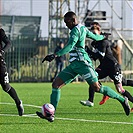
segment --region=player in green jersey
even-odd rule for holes
[[[54,80],[52,84],[52,93],[50,98],[50,102],[55,108],[56,110],[60,99],[61,91],[61,87],[65,85],[75,79],[75,77],[79,75],[83,76],[87,83],[97,92],[110,96],[110,97],[118,100],[122,105],[127,116],[128,115],[130,114],[130,107],[128,103],[128,99],[126,98],[124,98],[118,94],[113,90],[110,88],[106,86],[102,86],[98,81],[98,75],[95,70],[92,64],[92,62],[85,50],[85,41],[86,37],[93,39],[91,40],[96,40],[96,41],[104,39],[104,37],[105,36],[101,35],[94,34],[88,30],[85,26],[80,24],[75,13],[71,11],[68,11],[64,16],[64,21],[67,27],[71,30],[69,39],[67,45],[62,49],[54,54],[47,55],[42,62],[47,61],[51,62],[54,59],[58,56],[61,56],[67,53],[70,53],[70,58],[69,60],[70,64],[63,70],[59,73],[59,74]],[[53,115],[46,117],[43,116],[42,113],[37,111],[38,112],[36,112],[39,117],[42,118],[46,119],[51,122],[54,121],[54,117]]]

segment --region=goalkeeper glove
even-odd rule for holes
[[[42,61],[42,63],[45,61],[51,62],[54,58],[55,60],[55,55],[53,54],[49,54],[51,55],[47,55]]]

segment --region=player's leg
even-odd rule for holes
[[[57,76],[54,80],[52,86],[52,92],[50,96],[50,103],[55,107],[55,111],[56,109],[60,99],[61,92],[60,88],[65,85],[63,81],[64,80],[62,80]],[[55,115],[54,117],[54,115],[46,116],[43,115],[42,112],[40,112],[36,111],[36,113],[40,118],[48,120],[49,122],[53,122],[54,120]]]
[[[110,97],[111,98],[115,99],[119,101],[123,107],[126,114],[127,115],[131,114],[130,113],[130,105],[128,103],[128,98],[125,97],[125,98],[115,92],[114,90],[107,86],[103,86],[98,83],[100,82],[96,82],[92,84],[91,83],[92,88],[94,88],[96,92],[98,92],[104,95],[106,95]]]
[[[94,97],[95,91],[94,92],[93,87],[92,89],[90,85],[89,90],[89,96],[88,100],[82,100],[79,102],[83,105],[91,107],[94,106],[94,102],[92,101],[94,101]],[[98,78],[101,79],[102,79],[108,76],[108,70],[102,66],[100,64],[95,70],[98,74]],[[101,105],[102,104],[106,102],[109,98],[109,96],[107,96],[103,95],[103,97],[99,104]]]
[[[60,99],[61,92],[60,88],[69,83],[73,80],[74,80],[74,79],[77,75],[78,74],[74,73],[70,66],[70,65],[64,69],[65,70],[61,71],[54,81],[52,85],[52,89],[51,100],[51,105],[52,103],[56,110],[56,108]]]
[[[10,95],[15,102],[17,107],[19,116],[22,116],[24,112],[24,110],[22,102],[19,98],[14,88],[10,86],[9,81],[9,79],[6,67],[4,62],[1,62],[1,64],[0,68],[1,66],[0,70],[1,68],[0,75],[0,83],[2,87],[2,89]]]
[[[133,102],[133,97],[132,96],[128,91],[124,90],[124,87],[123,89],[122,85],[129,86],[133,86],[133,81],[131,80],[127,80],[124,78],[123,77],[121,73],[121,70],[118,64],[115,65],[111,67],[113,68],[109,70],[111,71],[108,72],[110,72],[109,77],[113,80],[117,91],[124,96],[126,96],[127,97],[129,101]],[[103,96],[103,98],[101,102],[99,103],[100,105],[105,103],[105,101],[106,101],[110,98],[107,96]]]
[[[68,83],[69,83],[74,79],[77,74],[73,72],[73,71],[69,65],[68,67],[67,67],[62,71],[61,71],[57,77],[55,79],[52,84],[52,92],[50,96],[50,102],[55,108],[56,111],[58,104],[60,100],[61,92],[61,87],[62,87]],[[43,113],[37,111],[36,114],[41,118],[46,119],[51,122],[55,121],[54,120],[54,114],[53,116],[45,117],[41,114]]]
[[[119,84],[115,84],[115,86],[118,92],[124,96],[126,96],[127,97],[129,101],[133,103],[133,98],[131,94],[129,93],[131,92],[129,92],[123,88],[122,84],[120,82]]]
[[[50,102],[55,108],[56,109],[60,99],[61,93],[61,92],[60,88],[65,85],[63,81],[63,80],[58,77],[57,76],[53,82],[52,87],[52,92],[50,98]]]
[[[99,65],[96,69],[97,74],[98,72],[98,79],[102,79],[107,77],[109,75],[109,71],[107,67],[104,65]],[[99,103],[99,105],[101,105],[105,103],[109,98],[109,96],[105,95],[103,95],[102,99]]]
[[[94,96],[95,92],[93,88],[89,87],[89,91],[88,89],[89,93],[89,97],[88,100],[81,100],[80,103],[85,106],[93,107],[94,105],[94,101],[93,103],[94,99]]]
[[[97,92],[102,93],[100,94],[106,95],[114,99],[117,99],[122,105],[125,111],[126,115],[129,115],[130,111],[130,106],[129,106],[127,101],[129,101],[118,94],[113,90],[109,87],[100,85],[100,83],[98,81],[97,75],[98,76],[96,72],[93,68],[94,67],[92,67],[88,65],[88,67],[86,66],[87,64],[82,63],[82,68],[85,68],[81,70],[83,71],[81,71],[77,70],[79,74],[84,76],[84,78],[91,87],[92,88]]]
[[[111,79],[113,79],[115,86],[117,91],[124,96],[126,96],[130,102],[131,101],[133,104],[133,98],[131,94],[126,90],[123,88],[122,83],[122,77],[123,77],[121,73],[121,71],[117,70],[117,72],[113,73],[115,74],[110,75]]]

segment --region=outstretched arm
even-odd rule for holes
[[[65,45],[65,47],[59,51],[55,53],[57,56],[61,56],[70,52],[77,42],[79,38],[79,32],[75,27],[75,30],[74,30],[70,33],[70,37],[68,41],[67,45]]]
[[[58,55],[56,56],[61,56],[70,52],[76,43],[73,41],[69,40],[68,44],[62,49],[54,54]]]
[[[104,39],[104,36],[102,35],[95,34],[90,31],[86,28],[87,33],[86,36],[87,38],[91,38],[92,40],[99,41]]]

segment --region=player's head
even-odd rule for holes
[[[90,30],[94,33],[97,34],[101,34],[101,28],[97,25],[93,25],[95,26],[92,26]]]
[[[97,22],[92,22],[91,25],[91,30],[97,29],[97,30],[101,31],[101,25]]]
[[[101,27],[99,23],[97,22],[93,22],[91,25],[91,29],[90,30],[94,33],[100,34],[101,32]]]
[[[72,28],[78,24],[78,22],[77,17],[75,13],[71,11],[67,12],[64,16],[64,22],[65,22],[67,27],[71,30]]]
[[[64,42],[62,40],[59,42],[59,45],[62,49],[64,46]]]
[[[95,26],[99,26],[101,29],[101,25],[97,22],[92,22],[91,25],[91,27],[97,25]]]

